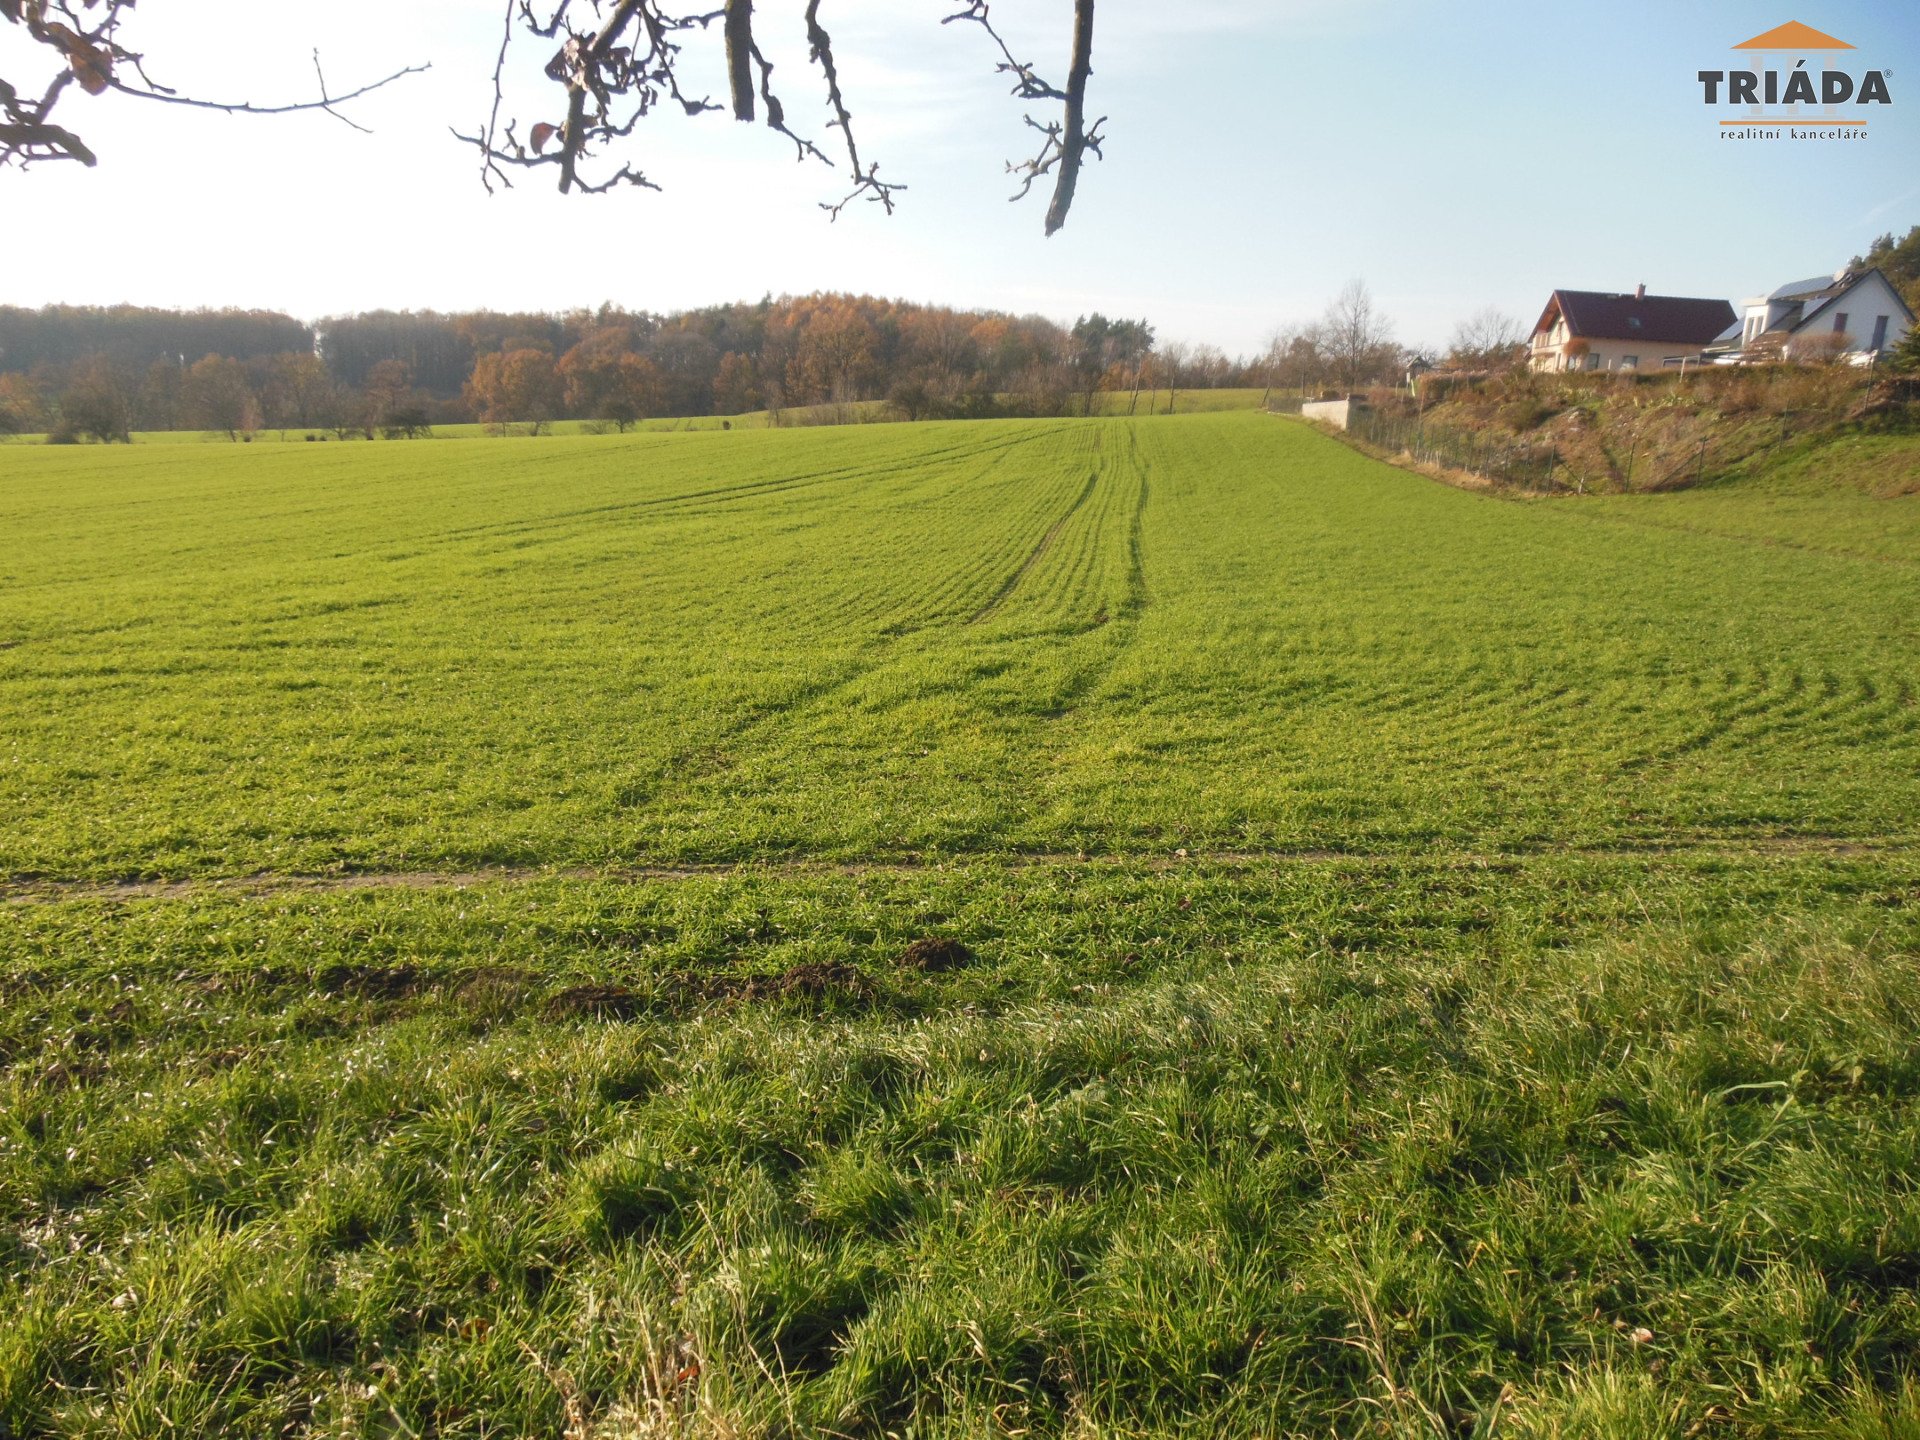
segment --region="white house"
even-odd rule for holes
[[[1746,300],[1738,331],[1728,330],[1716,348],[1738,352],[1743,359],[1775,354],[1798,360],[1845,353],[1858,364],[1871,364],[1882,353],[1898,345],[1917,320],[1893,286],[1876,267],[1856,272],[1848,270],[1783,285],[1768,295]]]

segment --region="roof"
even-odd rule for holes
[[[1893,285],[1876,266],[1848,275],[1831,286],[1831,294],[1820,298],[1809,306],[1803,306],[1797,314],[1791,314],[1783,319],[1784,327],[1796,333],[1811,326],[1815,320],[1828,314],[1871,277],[1878,276],[1910,324],[1916,319]]]
[[[1550,315],[1556,305],[1566,320],[1571,335],[1599,339],[1642,340],[1657,343],[1708,344],[1737,322],[1732,305],[1724,299],[1624,294],[1555,289],[1547,310]]]
[[[1768,300],[1802,299],[1836,290],[1845,283],[1844,278],[1838,280],[1832,273],[1786,284],[1771,292]]]

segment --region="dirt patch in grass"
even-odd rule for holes
[[[974,964],[977,958],[969,948],[960,942],[949,938],[924,937],[911,942],[898,957],[897,963],[903,969],[935,973],[947,972]]]
[[[336,963],[324,967],[314,974],[313,982],[317,988],[334,995],[345,995],[363,999],[396,1000],[408,998],[429,987],[431,978],[419,967],[408,964],[384,965],[349,963]]]
[[[811,962],[797,965],[770,980],[750,982],[744,994],[767,994],[785,997],[796,996],[820,998],[838,994],[849,994],[864,997],[871,993],[872,985],[863,974],[852,966],[839,962]]]

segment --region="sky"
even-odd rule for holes
[[[335,93],[412,63],[433,66],[351,106],[366,136],[325,114],[248,119],[73,92],[56,118],[85,137],[101,163],[0,171],[0,304],[111,303],[278,308],[307,319],[365,309],[566,309],[612,303],[655,312],[781,293],[840,290],[1073,319],[1086,311],[1148,318],[1160,335],[1252,354],[1279,324],[1314,318],[1347,280],[1364,279],[1403,342],[1441,347],[1460,318],[1490,304],[1530,324],[1554,287],[1742,298],[1843,264],[1880,234],[1920,224],[1920,7],[1907,0],[1567,0],[1469,4],[1410,0],[1099,0],[1089,108],[1107,118],[1105,160],[1088,165],[1067,227],[1044,237],[1045,186],[1015,205],[1005,162],[1030,151],[1022,114],[977,27],[940,24],[950,0],[824,0],[862,152],[907,189],[894,216],[859,205],[831,224],[817,206],[844,193],[845,173],[796,162],[786,140],[723,115],[659,114],[639,127],[629,157],[664,190],[560,197],[547,170],[491,197],[449,126],[471,130],[486,114],[501,31],[502,0],[146,0],[125,33],[157,79],[188,94],[269,102],[311,96],[316,48]],[[1727,141],[1695,74],[1745,63],[1730,46],[1791,19],[1853,43],[1846,67],[1885,69],[1893,98],[1858,141]],[[794,128],[819,135],[827,112],[801,41],[800,0],[762,0],[756,12]],[[1020,55],[1057,83],[1066,71],[1070,0],[995,0],[993,15]],[[528,37],[509,52],[509,107],[530,123],[557,109],[539,73],[551,49]],[[10,26],[0,25],[0,75],[20,83],[38,62]],[[725,91],[716,54],[691,58],[688,87]]]

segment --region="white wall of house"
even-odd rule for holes
[[[1589,338],[1585,355],[1569,355],[1564,342],[1548,350],[1535,349],[1530,359],[1535,370],[1565,371],[1591,370],[1596,371],[1660,371],[1668,359],[1695,358],[1701,356],[1704,346],[1640,340],[1624,340]]]
[[[1564,316],[1556,316],[1553,324],[1545,330],[1537,330],[1531,337],[1530,343],[1529,366],[1535,370],[1561,369],[1557,350],[1568,338],[1568,329]]]
[[[1769,300],[1765,295],[1745,301],[1742,308],[1741,344],[1743,348],[1751,345],[1767,330],[1780,323],[1792,307],[1789,302]]]
[[[1846,352],[1864,352],[1890,349],[1901,342],[1910,326],[1897,293],[1883,275],[1874,270],[1844,293],[1811,310],[1795,329],[1785,348],[1791,357],[1797,346],[1804,351],[1816,345],[1824,348],[1834,342],[1826,338],[1838,333],[1847,336]]]

